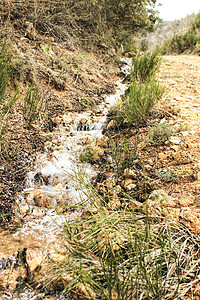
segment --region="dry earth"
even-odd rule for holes
[[[174,125],[181,131],[178,135],[180,138],[180,144],[176,145],[179,147],[174,147],[173,152],[169,151],[168,153],[166,150],[167,157],[160,160],[160,164],[164,164],[168,167],[171,167],[180,174],[182,171],[182,176],[178,181],[167,186],[167,191],[174,197],[179,200],[181,207],[190,207],[194,220],[195,216],[200,217],[200,80],[200,57],[196,56],[182,55],[180,56],[166,56],[165,55],[160,74],[160,80],[166,84],[167,88],[165,99],[165,103],[169,103],[170,106],[180,110],[174,121]],[[200,227],[198,223],[197,231],[200,232]]]
[[[178,222],[183,223],[196,233],[200,233],[200,139],[200,84],[199,80],[200,72],[200,57],[191,55],[181,55],[179,56],[164,56],[160,71],[158,76],[161,83],[165,84],[165,94],[160,104],[159,102],[159,108],[163,113],[163,120],[170,124],[176,132],[172,138],[171,141],[159,146],[147,146],[141,151],[140,155],[146,164],[155,170],[160,177],[167,193],[175,199],[177,205],[173,212]]]

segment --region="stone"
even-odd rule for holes
[[[96,141],[96,145],[101,147],[106,148],[108,147],[109,137],[105,136],[104,136],[100,138]]]
[[[28,204],[27,203],[23,201],[24,202],[20,203],[19,208],[19,210],[21,214],[25,214],[29,212],[30,208]]]
[[[160,158],[158,159],[164,160],[162,159],[166,159],[168,155],[164,153],[159,153],[158,157]]]
[[[136,184],[132,183],[133,184],[129,184],[126,189],[126,190],[131,191],[131,190],[136,188],[138,186]]]
[[[29,264],[30,269],[31,273],[33,272],[38,268],[39,268],[43,260],[43,257],[41,256],[37,257],[35,257]]]
[[[104,149],[102,149],[102,148],[98,146],[93,146],[95,147],[91,147],[87,148],[87,149],[89,156],[89,162],[90,160],[93,164],[94,163],[98,162],[100,158],[104,155]]]
[[[175,145],[172,145],[169,147],[175,151],[178,151],[179,150],[179,146]]]
[[[57,126],[60,125],[63,120],[64,119],[60,116],[55,117],[51,118],[52,123]]]
[[[136,179],[137,177],[137,176],[136,172],[130,169],[125,169],[123,174],[124,176],[124,177],[132,179]]]
[[[197,185],[195,186],[197,190],[200,190],[200,183],[197,183],[199,184],[195,184]]]
[[[181,141],[181,139],[180,138],[175,136],[171,136],[169,139],[169,141],[173,144],[179,145]]]
[[[180,216],[181,220],[191,231],[199,234],[200,232],[200,219],[195,215],[195,211],[192,209],[188,207],[184,207],[181,211]]]
[[[123,180],[121,184],[125,189],[127,189],[129,185],[134,183],[134,180],[129,178],[130,179]]]

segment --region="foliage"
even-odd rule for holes
[[[112,165],[116,165],[117,177],[123,176],[125,170],[129,169],[133,166],[133,162],[136,157],[137,152],[138,140],[139,139],[135,139],[135,143],[133,146],[132,144],[126,136],[124,137],[120,137],[116,136],[114,137],[110,136],[109,143],[109,145],[111,156],[114,161]]]
[[[199,53],[200,35],[200,14],[197,14],[196,18],[191,26],[185,34],[181,34],[179,35],[175,34],[173,38],[169,40],[165,41],[161,49],[161,50],[163,54],[174,53],[180,54],[186,52],[184,51],[190,52]]]
[[[68,246],[67,246],[64,260],[57,264],[57,274],[63,275],[68,274],[69,282],[65,288],[64,292],[68,296],[73,297],[73,293],[77,294],[81,289],[86,294],[90,295],[90,299],[120,299],[175,299],[176,295],[181,294],[186,289],[184,278],[187,278],[188,270],[193,268],[194,255],[197,251],[188,231],[164,219],[159,222],[154,223],[154,218],[149,215],[148,210],[143,214],[136,214],[126,211],[115,211],[103,209],[95,202],[95,209],[90,206],[83,207],[87,213],[82,218],[71,221],[67,221],[64,230],[63,236]],[[182,289],[180,294],[179,289],[182,281]]]
[[[65,41],[70,45],[74,36],[78,36],[82,43],[87,44],[92,41],[98,44],[98,42],[104,41],[109,44],[115,39],[120,43],[128,38],[130,34],[133,34],[142,28],[148,28],[152,29],[154,23],[157,18],[154,8],[156,0],[130,0],[132,1],[124,0],[117,1],[115,0],[74,0],[53,0],[43,1],[36,0],[34,1],[26,0],[13,1],[6,4],[2,12],[2,19],[5,19],[9,17],[13,20],[23,20],[25,17],[25,26],[29,26],[28,22],[31,22],[38,31],[43,34],[49,34],[57,40]],[[6,15],[6,6],[9,11]]]
[[[164,91],[162,87],[154,80],[150,80],[152,81],[147,81],[143,83],[138,83],[135,81],[131,82],[129,95],[125,98],[122,109],[120,113],[124,120],[130,124],[130,125],[134,124],[139,125],[145,125],[147,122],[149,115],[151,109],[161,97]]]
[[[145,53],[147,54],[143,55],[139,53],[133,61],[132,71],[131,76],[133,80],[137,80],[141,82],[143,82],[155,76],[155,74],[158,70],[160,66],[161,62],[161,58],[158,51],[155,51],[151,53]]]
[[[23,113],[25,122],[27,127],[30,128],[31,124],[37,119],[41,110],[43,102],[39,94],[38,88],[37,87],[29,86],[29,87],[26,92],[24,99]]]
[[[9,115],[13,106],[16,101],[18,97],[18,92],[16,88],[16,90],[12,92],[13,88],[11,85],[12,73],[11,58],[11,54],[8,46],[5,40],[0,51],[0,124],[1,122],[0,129],[0,142],[2,141],[3,135],[5,132],[9,118]]]
[[[158,145],[161,144],[165,143],[170,137],[171,136],[173,135],[174,131],[172,126],[165,122],[161,123],[160,123],[151,130],[149,134],[149,138],[148,139],[150,143]]]

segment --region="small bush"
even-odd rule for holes
[[[130,124],[144,125],[146,124],[149,117],[149,114],[151,109],[162,96],[164,89],[154,80],[150,81],[147,81],[143,83],[138,83],[135,81],[130,84],[130,92],[128,96],[126,98],[123,104],[122,109],[120,113],[124,120]]]
[[[164,143],[173,135],[174,131],[172,126],[165,122],[159,124],[152,129],[149,134],[149,141],[150,143],[159,145]]]
[[[31,124],[37,119],[41,110],[43,102],[39,94],[38,88],[36,87],[30,86],[27,90],[24,100],[23,112],[24,118],[27,128],[30,128]]]
[[[141,82],[143,82],[153,77],[158,70],[160,66],[161,62],[161,58],[158,51],[154,51],[153,53],[148,53],[144,55],[138,54],[133,62],[133,71],[131,75],[133,79],[133,80],[137,80]]]
[[[124,172],[124,170],[129,169],[133,166],[133,162],[135,158],[137,153],[138,139],[135,140],[135,144],[133,146],[132,144],[129,140],[129,139],[125,137],[121,138],[117,137],[110,137],[109,144],[110,152],[114,162],[112,163],[113,167],[115,164],[116,168],[117,174],[118,177],[123,176]]]

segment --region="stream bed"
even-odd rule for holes
[[[106,126],[107,122],[107,114],[109,109],[125,91],[127,87],[120,79],[116,85],[116,94],[105,97],[105,101],[98,107],[97,114],[91,111],[87,111],[82,113],[69,113],[62,116],[60,124],[53,132],[46,134],[45,153],[38,155],[33,168],[27,175],[26,187],[16,200],[16,210],[19,217],[24,222],[19,222],[19,229],[11,234],[7,232],[1,232],[1,239],[3,243],[0,248],[0,259],[13,256],[18,249],[27,248],[29,259],[33,259],[39,257],[45,257],[48,253],[61,246],[62,242],[58,235],[60,231],[60,227],[68,220],[72,220],[78,217],[81,212],[77,209],[70,209],[72,206],[77,205],[83,201],[83,192],[77,188],[77,183],[72,174],[77,174],[82,171],[88,179],[97,174],[98,164],[97,166],[86,163],[81,163],[79,158],[81,153],[89,146],[93,147],[98,139],[103,138],[103,130]],[[24,291],[20,294],[20,298],[8,291],[1,299],[28,299],[33,300],[39,298],[30,290],[26,287]],[[0,280],[4,273],[0,268]]]

